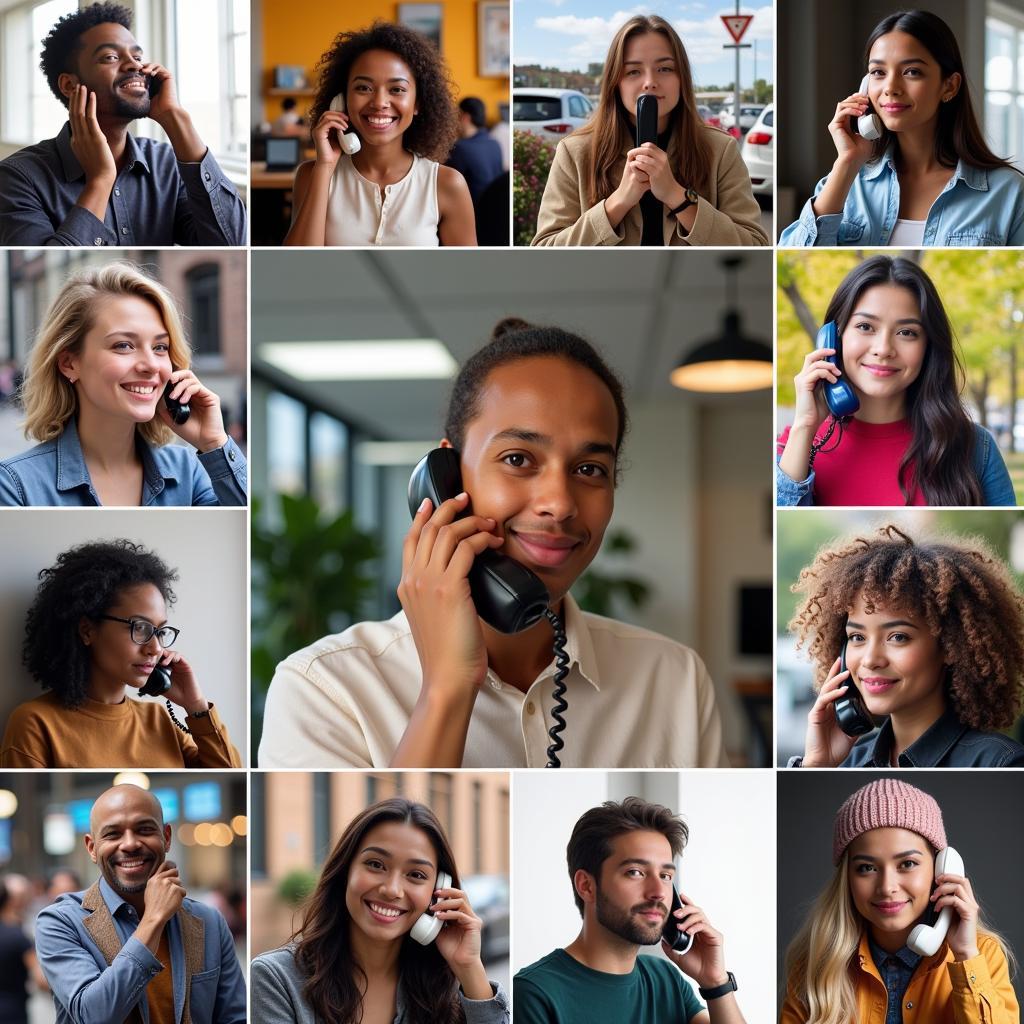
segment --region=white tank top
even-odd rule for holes
[[[887,244],[891,246],[903,246],[910,247],[922,245],[924,237],[925,221],[919,221],[903,219],[898,219]]]
[[[356,169],[350,157],[343,154],[339,160],[330,185],[325,236],[326,246],[439,246],[438,234],[439,212],[437,196],[438,163],[414,154],[412,167],[406,176],[396,183],[385,186],[383,199],[380,186],[364,178]]]

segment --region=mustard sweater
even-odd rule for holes
[[[52,692],[17,706],[9,718],[0,750],[0,768],[242,768],[240,755],[229,739],[227,731],[213,705],[208,716],[195,719],[186,715],[185,724],[193,731],[187,736],[173,724],[162,702],[135,700],[127,697],[119,704],[111,705],[88,699],[77,709],[66,708]]]

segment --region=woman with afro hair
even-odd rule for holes
[[[791,589],[804,597],[789,625],[814,662],[818,695],[809,713],[804,755],[791,760],[790,767],[1024,767],[1024,747],[997,731],[1011,727],[1021,711],[1024,676],[1024,601],[1006,566],[979,539],[916,541],[890,523],[868,538],[861,537],[822,548]],[[857,738],[841,730],[834,705],[859,693],[870,717],[882,723],[877,729]]]
[[[319,85],[309,118],[317,157],[298,166],[294,183],[293,222],[283,244],[297,246],[476,246],[473,202],[463,176],[453,168],[442,166],[456,141],[458,121],[448,72],[436,47],[424,36],[404,26],[377,21],[367,29],[341,32],[318,63]],[[353,155],[343,155],[341,137],[347,132],[361,144]]]
[[[7,768],[241,768],[241,759],[215,709],[206,699],[190,663],[171,647],[180,631],[167,623],[167,608],[176,598],[171,585],[179,577],[158,556],[129,540],[86,543],[60,554],[55,564],[39,573],[41,582],[27,616],[22,658],[29,672],[48,693],[17,706],[9,718],[0,751],[0,766]],[[157,702],[130,698],[128,693],[141,690],[159,664],[169,672],[170,684],[165,693],[167,712]],[[186,725],[173,716],[172,702],[187,711]]]

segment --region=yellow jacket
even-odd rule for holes
[[[932,958],[922,959],[912,977],[904,997],[903,1024],[1020,1024],[1019,1008],[1009,977],[1007,961],[999,944],[992,936],[978,934],[979,953],[977,957],[957,963],[946,943]],[[887,992],[870,952],[866,933],[862,933],[859,949],[850,967],[857,1001],[857,1017],[851,1024],[886,1024]],[[806,1024],[807,1014],[791,988],[787,993],[780,1015],[780,1024]]]
[[[543,194],[533,246],[578,246],[641,245],[643,222],[639,204],[631,209],[616,229],[612,227],[606,214],[603,199],[587,210],[582,165],[591,136],[573,134],[559,142]],[[749,174],[733,138],[720,130],[704,125],[713,155],[707,196],[700,196],[695,223],[689,233],[685,235],[677,219],[664,217],[664,245],[716,246],[767,246],[771,244],[760,223],[760,209],[752,193]],[[625,165],[625,152],[615,165],[613,178],[620,178]]]

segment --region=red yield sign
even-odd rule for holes
[[[722,20],[735,43],[739,43],[753,18],[753,15],[720,15]]]

